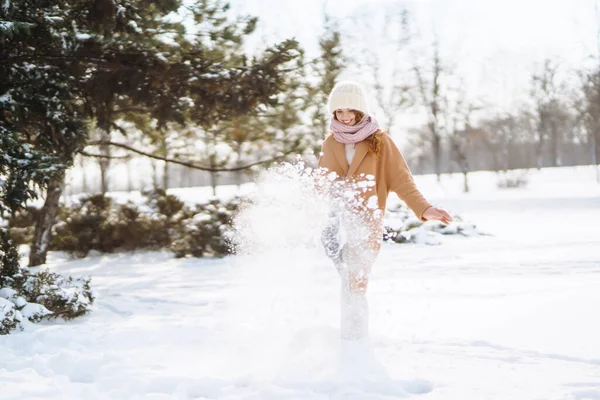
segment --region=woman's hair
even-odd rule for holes
[[[376,158],[380,159],[382,150],[381,148],[382,142],[382,136],[386,133],[380,129],[378,131],[371,135],[367,138],[365,140],[369,147],[369,151],[375,154]],[[356,123],[359,123],[365,115],[363,112],[356,110],[351,110],[355,115]],[[333,118],[337,120],[337,117],[335,111],[333,113]]]

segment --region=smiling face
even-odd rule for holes
[[[359,122],[359,119],[355,110],[347,109],[337,109],[334,113],[336,119],[340,122],[346,125],[352,126]]]

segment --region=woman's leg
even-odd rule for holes
[[[365,237],[365,230],[356,229],[355,221],[342,220],[333,212],[323,233],[321,238],[327,255],[332,259],[341,278],[341,337],[348,339],[359,339],[368,336],[368,306],[366,295],[370,271],[380,249],[382,234],[382,225],[381,220],[370,221],[370,226]],[[345,227],[350,236],[344,239],[342,233]]]
[[[363,249],[361,253],[350,250],[344,251],[344,268],[340,271],[341,281],[341,335],[343,339],[347,339],[354,340],[368,337],[368,325],[369,315],[368,304],[366,296],[370,271],[376,255],[377,254]]]

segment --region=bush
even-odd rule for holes
[[[113,252],[119,250],[154,249],[165,247],[169,244],[168,220],[165,215],[141,212],[134,203],[118,204],[108,197],[101,195],[94,195],[81,198],[79,203],[69,208],[62,206],[58,216],[59,221],[54,227],[50,249],[68,252],[78,257],[85,257],[92,250],[104,252]]]
[[[171,219],[184,209],[185,204],[176,197],[172,195],[168,195],[164,189],[161,188],[145,189],[142,193],[147,199],[147,204],[151,210],[165,216],[169,219]]]
[[[507,171],[499,172],[497,187],[502,189],[515,188],[519,188],[527,186],[528,182],[528,177],[527,179],[528,171],[526,170],[509,170]]]
[[[19,256],[8,231],[0,228],[0,334],[8,334],[12,330],[23,327],[24,321],[37,322],[47,317],[60,317],[67,320],[83,315],[90,311],[94,298],[93,294],[90,288],[90,279],[75,279],[46,271],[31,273],[29,269],[19,265]]]
[[[0,297],[0,335],[6,335],[19,326],[20,320],[18,316],[18,312],[14,304],[1,296]]]
[[[423,222],[416,218],[406,206],[401,205],[386,212],[386,225],[384,228],[383,239],[385,242],[400,243],[420,243],[433,245],[439,244],[441,235],[452,235],[473,236],[484,235],[484,233],[480,232],[474,224],[464,221],[458,216],[453,216],[454,221],[448,225],[446,225],[438,221],[431,221]]]
[[[51,317],[56,318],[60,317],[66,320],[70,320],[83,315],[90,311],[94,299],[94,295],[90,288],[90,278],[76,279],[69,277],[66,278],[58,274],[45,270],[28,276],[25,280],[22,286],[22,291],[27,301],[37,303],[51,311]]]
[[[232,235],[232,218],[242,199],[235,199],[227,204],[215,199],[205,204],[189,207],[174,196],[167,194],[163,189],[153,189],[142,192],[145,199],[144,203],[139,205],[132,202],[118,204],[109,197],[98,195],[82,197],[79,202],[69,207],[61,206],[53,232],[50,249],[56,251],[65,251],[77,257],[85,257],[92,250],[103,252],[158,249],[165,248],[170,250],[178,257],[193,256],[197,257],[214,256],[223,256],[232,252],[229,239]]]
[[[233,252],[231,241],[233,234],[232,221],[233,215],[241,203],[239,198],[225,204],[221,204],[219,200],[213,200],[206,204],[196,206],[195,210],[192,217],[181,221],[180,226],[175,235],[175,239],[170,247],[177,257],[183,257],[189,255],[196,257],[211,256],[221,257]]]

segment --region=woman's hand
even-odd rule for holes
[[[425,210],[423,214],[423,218],[427,220],[437,220],[447,225],[454,220],[445,210],[432,206]]]

